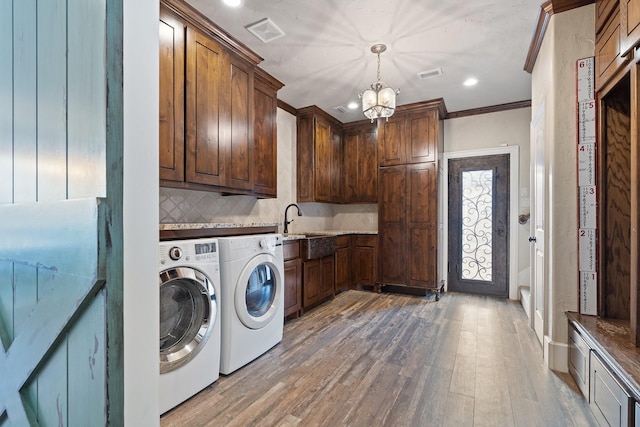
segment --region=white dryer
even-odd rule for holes
[[[159,253],[160,330],[159,337],[160,361],[159,392],[159,408],[161,414],[171,409],[197,393],[219,378],[221,326],[220,301],[220,280],[218,243],[216,239],[199,239],[195,240],[166,241],[160,242]]]
[[[259,357],[280,342],[283,336],[284,312],[284,268],[282,236],[278,234],[255,235],[219,238],[220,250],[222,333],[221,338],[221,350],[220,373],[229,374]]]

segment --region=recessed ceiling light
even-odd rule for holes
[[[465,85],[463,86],[467,86],[467,87],[476,85],[478,83],[478,79],[474,78],[469,78],[465,80],[463,84]]]
[[[360,104],[354,101],[352,101],[346,106],[350,109],[354,109],[358,108]]]
[[[222,0],[224,4],[230,7],[237,7],[241,6],[242,2],[242,0]]]

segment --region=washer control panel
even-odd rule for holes
[[[172,241],[160,242],[159,251],[159,263],[164,266],[192,262],[215,263],[219,262],[219,251],[217,239],[212,239],[197,239],[185,241]]]

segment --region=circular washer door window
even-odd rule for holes
[[[193,268],[180,267],[164,270],[160,275],[160,372],[165,373],[175,369],[185,364],[196,356],[206,343],[215,324],[217,309],[215,290],[209,279],[201,272]]]
[[[275,258],[269,255],[263,254],[252,259],[240,276],[235,295],[235,303],[237,315],[245,326],[254,329],[259,329],[267,325],[274,317],[278,308],[278,304],[282,304],[282,285],[281,273],[274,262]]]

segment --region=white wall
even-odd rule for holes
[[[124,198],[123,202],[124,216],[123,234],[124,268],[124,296],[123,307],[124,329],[124,393],[125,403],[124,414],[126,426],[159,426],[158,400],[159,353],[158,348],[159,315],[158,268],[158,175],[159,171],[158,120],[158,66],[158,35],[159,3],[155,0],[124,1],[123,21],[124,33],[123,63],[124,111]]]
[[[520,205],[518,213],[528,213],[529,187],[529,127],[531,119],[531,107],[470,116],[445,120],[444,125],[444,153],[497,148],[503,144],[519,147],[520,163],[519,175],[520,199],[515,201]],[[518,225],[518,256],[517,263],[519,272],[527,272],[530,265],[529,224]],[[522,274],[522,281],[516,285],[528,285],[528,274]],[[440,247],[441,252],[446,249]]]
[[[554,369],[566,371],[567,322],[564,312],[568,310],[576,310],[578,302],[577,241],[576,130],[575,63],[579,58],[594,56],[594,5],[589,5],[552,16],[532,74],[532,111],[534,115],[543,104],[545,109],[545,129],[547,184],[546,204],[547,208],[545,237],[546,245],[545,256],[547,260],[546,278],[547,294],[545,333],[545,354],[549,366]]]

